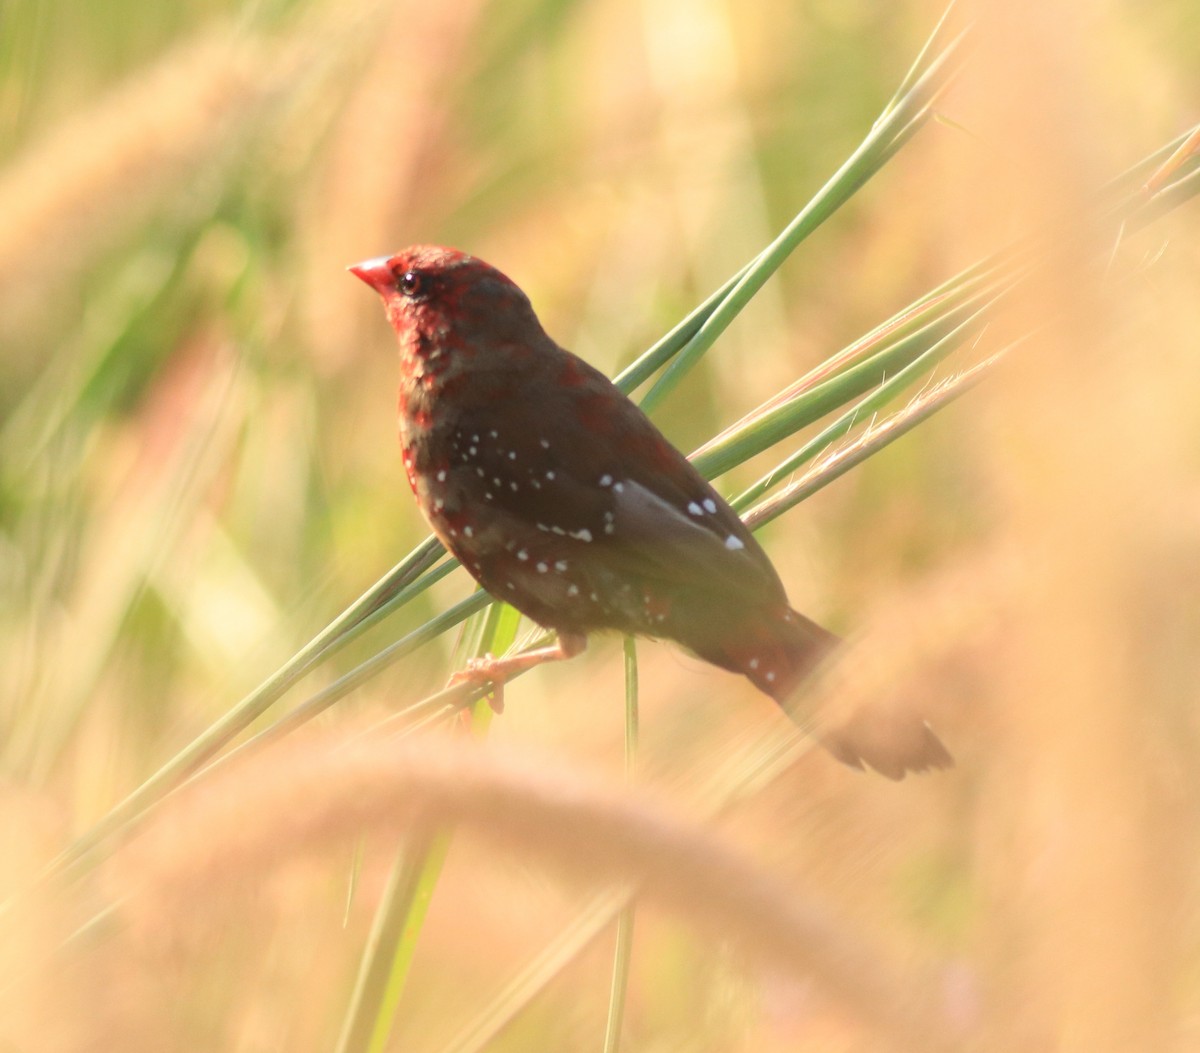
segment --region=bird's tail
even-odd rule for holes
[[[802,687],[840,644],[839,638],[796,611],[784,607],[780,610],[753,610],[723,619],[723,630],[708,647],[692,647],[704,659],[748,677],[761,691],[774,698],[797,723],[810,723],[802,708]],[[954,760],[923,718],[904,707],[882,705],[862,707],[815,730],[822,744],[840,761],[856,768],[869,767],[891,779],[902,779],[906,773],[951,767]]]

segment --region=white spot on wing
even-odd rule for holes
[[[463,528],[463,535],[468,538],[473,537],[474,533],[473,528],[469,525]]]
[[[443,470],[439,470],[436,477],[438,482],[444,482],[446,478],[446,472],[443,468]]]
[[[602,487],[606,487],[611,485],[613,481],[612,476],[608,474],[603,474],[599,480],[599,485]]]
[[[525,561],[528,559],[528,554],[527,550],[521,549],[516,555],[518,560]]]
[[[536,569],[538,573],[546,573],[548,570],[548,564],[544,562],[540,562],[536,564]]]
[[[717,511],[717,504],[710,498],[706,498],[703,502],[704,508],[711,514],[715,514]]]
[[[736,536],[731,534],[725,540],[725,547],[730,550],[739,550],[745,547],[743,542]]]
[[[690,502],[687,506],[687,511],[694,516],[702,516],[703,511],[699,504],[695,502]]]
[[[568,533],[570,537],[586,542],[590,542],[594,539],[591,533],[588,529],[584,528],[577,531]]]

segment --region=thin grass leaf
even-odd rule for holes
[[[631,393],[677,354],[694,336],[755,262],[751,261],[724,283],[674,327],[614,378],[614,384],[625,394]]]
[[[718,305],[676,355],[642,401],[643,408],[650,413],[697,362],[801,242],[809,236],[878,171],[927,119],[932,102],[947,86],[962,56],[955,57],[964,37],[960,34],[937,55],[904,96],[894,101],[847,160],[772,243],[742,273]]]
[[[632,902],[621,910],[617,918],[616,941],[610,996],[603,1047],[604,1053],[619,1053],[621,1036],[628,990],[636,907]]]
[[[590,900],[495,997],[478,1011],[474,1020],[449,1042],[439,1053],[483,1053],[495,1039],[504,1033],[571,964],[578,960],[633,902],[637,889],[631,888],[600,895]],[[763,791],[815,747],[812,739],[799,732],[787,737],[755,730],[746,732],[741,743],[730,744],[725,761],[715,757],[700,786],[689,787],[689,797],[697,802],[699,814],[715,820],[728,808]]]
[[[355,1053],[384,1050],[416,946],[416,941],[449,845],[448,834],[426,834],[411,839],[399,855],[386,887],[367,942],[348,1013],[336,1049],[338,1053]]]
[[[390,666],[450,629],[484,610],[494,601],[486,593],[476,592],[421,625],[308,698],[259,733],[198,772],[195,778],[207,776],[217,768],[251,751],[260,749],[296,730]],[[458,710],[484,695],[486,689],[470,685],[461,685],[443,690],[402,708],[394,718],[411,724],[418,720],[434,719]]]
[[[63,642],[70,650],[71,660],[53,668],[59,679],[54,704],[24,713],[25,719],[10,728],[2,749],[5,769],[44,777],[61,760],[87,710],[124,623],[201,503],[207,486],[219,468],[222,455],[235,442],[235,430],[228,409],[228,394],[236,376],[236,368],[216,374],[198,399],[193,419],[180,433],[179,441],[161,458],[148,467],[148,481],[132,497],[129,525],[122,522],[121,546],[108,552],[109,563],[94,569],[98,577],[80,602],[83,610],[74,612],[79,620],[89,623],[90,632]]]
[[[616,943],[604,1042],[603,1053],[617,1053],[620,1044],[632,957],[632,945],[637,905],[632,900],[621,909],[617,920]],[[638,675],[636,641],[632,636],[626,636],[623,641],[625,698],[625,755],[626,777],[632,781],[636,771],[639,722],[638,689]]]
[[[400,852],[372,928],[372,938],[367,942],[337,1053],[381,1053],[387,1046],[429,905],[442,871],[452,838],[448,831],[412,839]],[[521,616],[506,604],[494,604],[468,620],[461,635],[457,652],[469,656],[480,656],[492,650],[504,650],[514,641]],[[471,732],[478,737],[485,736],[493,714],[488,706],[477,706],[472,719]]]
[[[935,361],[927,356],[937,346],[946,355],[971,335],[966,322],[982,313],[976,297],[959,305],[939,304],[936,311],[924,311],[913,318],[916,323],[930,314],[934,319],[907,335],[903,335],[910,325],[901,326],[884,340],[881,349],[817,385],[780,404],[771,403],[747,416],[740,424],[708,444],[691,459],[706,478],[719,476],[867,392],[875,393],[853,407],[849,414],[860,412],[865,403],[877,398],[880,385],[903,375],[904,383],[894,384],[887,390],[893,394],[914,378],[914,366]],[[836,433],[842,417],[819,436]]]
[[[576,913],[574,919],[563,926],[551,941],[489,1002],[477,1011],[473,1020],[447,1044],[441,1053],[482,1053],[569,965],[580,957],[612,924],[614,919],[632,896],[632,892],[619,890],[597,895]]]
[[[623,641],[625,702],[625,762],[627,779],[633,780],[636,774],[639,731],[639,687],[636,640],[633,636],[626,636]]]
[[[1178,147],[1151,176],[1146,182],[1144,189],[1151,194],[1157,193],[1176,178],[1189,165],[1200,155],[1200,126],[1196,126]]]
[[[953,329],[853,406],[730,502],[735,511],[740,511],[821,452],[846,436],[858,422],[870,419],[875,413],[973,336],[982,331],[985,315],[981,308],[962,321]]]
[[[439,556],[438,550],[426,540],[262,684],[242,700],[108,812],[102,819],[77,839],[47,867],[47,874],[77,865],[114,834],[127,831],[137,819],[234,740],[288,690],[323,659],[341,649],[389,611],[403,605],[452,569],[448,565],[415,580],[411,580]],[[413,649],[430,636],[427,625],[410,634]],[[392,647],[393,661],[402,655],[395,654],[403,640]],[[336,697],[340,697],[360,681],[356,680]]]
[[[743,514],[743,519],[752,530],[758,529],[878,452],[979,383],[1005,356],[1015,344],[923,392],[902,410],[870,426],[852,440],[832,450],[801,478],[791,483],[781,492],[753,507]]]
[[[1184,203],[1200,193],[1200,168],[1195,167],[1197,159],[1195,154],[1189,160],[1191,171],[1175,173],[1164,187],[1158,190],[1147,200],[1136,209],[1127,221],[1127,229],[1131,233],[1141,229]]]
[[[929,57],[950,31],[949,22],[956,5],[956,0],[952,0],[947,5],[930,35],[922,46],[909,69],[903,78],[894,95],[884,109],[885,115],[899,105],[906,96],[910,95],[930,63]],[[964,35],[960,30],[959,37]]]

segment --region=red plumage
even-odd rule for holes
[[[381,294],[401,347],[400,434],[405,469],[423,514],[447,547],[488,591],[560,636],[560,649],[537,657],[565,657],[582,649],[587,634],[603,629],[673,640],[714,664],[744,675],[781,704],[838,643],[834,636],[789,607],[783,586],[768,557],[736,514],[638,408],[601,373],[557,344],[544,332],[525,293],[495,268],[462,252],[434,246],[419,246],[350,268]],[[927,726],[920,722],[896,750],[867,736],[862,747],[844,735],[827,743],[842,760],[859,766],[864,762],[892,777],[950,763],[949,755]],[[500,680],[520,659],[481,665],[482,676]]]

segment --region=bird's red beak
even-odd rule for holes
[[[347,270],[383,295],[394,288],[394,277],[389,266],[390,257],[379,257],[349,266]]]

